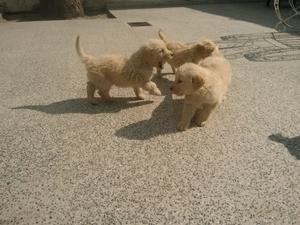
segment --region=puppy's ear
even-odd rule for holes
[[[203,86],[205,82],[201,75],[197,74],[199,75],[197,75],[192,78],[192,82],[194,89],[198,89]]]
[[[146,45],[141,46],[138,51],[139,58],[141,58],[146,61],[148,61],[148,58],[151,58],[150,54],[151,50],[148,44],[144,44]]]
[[[140,47],[140,49],[142,52],[146,52],[150,50],[150,46],[148,44],[144,44],[144,45]]]
[[[197,46],[196,47],[198,51],[203,51],[205,48],[203,44],[199,43],[195,45]]]
[[[205,50],[209,53],[212,53],[216,48],[217,47],[214,43],[210,42],[206,42],[203,46]]]

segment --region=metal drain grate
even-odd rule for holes
[[[130,27],[134,27],[149,26],[153,26],[149,23],[147,22],[128,22],[128,25],[132,26]]]

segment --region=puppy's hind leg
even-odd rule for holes
[[[103,86],[99,88],[98,93],[103,99],[103,100],[107,101],[111,101],[112,99],[109,93],[111,86],[112,85],[105,85],[107,86]]]
[[[97,104],[97,100],[98,99],[94,98],[94,94],[96,89],[94,85],[93,86],[92,82],[88,81],[87,84],[87,98],[90,103],[94,105]]]
[[[102,98],[105,101],[110,101],[113,99],[110,96],[109,92],[111,88],[112,84],[108,81],[105,79],[100,79],[102,80],[98,83],[97,90],[98,88],[98,93]]]
[[[145,95],[143,93],[141,88],[139,87],[135,87],[133,88],[136,96],[139,100],[144,100],[145,99]]]
[[[195,121],[198,126],[205,126],[205,123],[209,118],[214,109],[217,107],[218,103],[214,103],[216,104],[207,104],[203,105],[203,108],[198,110],[197,109]]]

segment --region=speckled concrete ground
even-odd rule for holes
[[[263,36],[275,31],[271,28],[276,22],[273,11],[259,4],[238,5],[234,4],[152,9],[114,10],[117,19],[83,19],[68,21],[20,22],[0,23],[0,144],[1,150],[0,161],[0,224],[154,224],[273,224],[300,224],[300,91],[299,60],[296,47],[300,39],[297,35],[290,39],[285,37],[283,46],[277,41]],[[118,52],[128,54],[133,51],[147,38],[154,37],[160,27],[171,37],[190,42],[203,36],[218,40],[223,50],[231,59],[233,70],[233,82],[226,101],[221,105],[206,128],[194,127],[183,133],[177,133],[175,129],[182,101],[168,93],[172,75],[156,81],[163,93],[162,97],[150,96],[144,101],[134,101],[131,89],[113,89],[111,93],[119,99],[114,103],[102,103],[97,106],[90,106],[85,99],[85,72],[75,53],[74,44],[76,34],[82,34],[82,44],[87,51],[94,54]],[[125,22],[148,21],[154,26],[131,28]],[[253,34],[246,36],[227,36],[234,34]]]

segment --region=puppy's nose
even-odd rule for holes
[[[170,87],[170,91],[173,91],[173,87]]]
[[[170,53],[170,56],[173,57],[174,55],[174,53]]]

